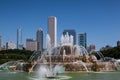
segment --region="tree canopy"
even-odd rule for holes
[[[101,51],[105,57],[109,57],[117,59],[120,59],[120,46],[116,46],[118,47],[114,47],[110,49]]]
[[[23,50],[13,49],[15,50],[9,49],[11,50],[4,50],[0,51],[0,64],[2,64],[8,61],[22,60],[27,61],[28,61],[29,57],[32,55],[33,51]]]

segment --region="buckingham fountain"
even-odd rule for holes
[[[55,47],[54,48],[51,42],[50,36],[47,33],[46,40],[46,45],[47,49],[44,52],[36,51],[32,54],[29,60],[29,62],[25,62],[20,60],[18,61],[11,61],[4,64],[0,66],[0,69],[3,70],[10,70],[12,69],[14,71],[25,71],[30,73],[35,72],[37,72],[37,74],[39,77],[54,78],[60,73],[73,72],[98,72],[111,71],[115,71],[119,70],[119,65],[120,65],[117,60],[113,59],[109,60],[105,60],[105,57],[100,52],[96,51],[89,53],[87,51],[83,46],[73,45],[73,37],[72,35],[68,35],[68,33],[65,34],[67,35],[62,35],[61,38],[61,44],[59,46]],[[99,61],[96,56],[91,53],[96,53],[100,57]]]

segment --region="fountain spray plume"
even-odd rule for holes
[[[46,77],[50,78],[48,77],[55,77],[56,74],[54,73],[52,68],[51,61],[51,54],[52,48],[51,43],[51,39],[48,33],[46,37],[46,42],[47,50],[49,57],[49,63],[50,67],[49,65],[49,71],[46,76]]]

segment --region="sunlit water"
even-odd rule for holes
[[[55,77],[57,78],[52,79],[42,78],[37,75],[37,73],[33,72],[35,73],[20,72],[12,72],[4,71],[0,71],[0,80],[120,80],[120,72],[91,72],[87,73],[83,72],[79,73],[69,73],[59,74]]]

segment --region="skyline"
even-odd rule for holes
[[[120,40],[120,30],[119,32],[120,26],[120,1],[118,0],[68,0],[70,1],[64,0],[57,1],[55,0],[9,0],[0,0],[0,11],[1,9],[0,18],[0,36],[2,36],[2,45],[6,43],[7,41],[12,40],[15,44],[17,41],[17,30],[20,26],[20,24],[23,31],[22,34],[23,35],[22,40],[25,47],[25,43],[27,38],[31,38],[36,39],[36,31],[40,28],[44,29],[43,30],[44,36],[44,44],[45,42],[45,40],[48,29],[47,28],[47,21],[49,16],[55,16],[57,19],[57,31],[58,37],[57,42],[60,43],[60,38],[62,34],[64,29],[75,29],[77,34],[76,33],[77,40],[75,41],[78,41],[78,36],[79,32],[86,32],[87,34],[87,44],[95,44],[97,49],[99,49],[104,46],[108,45],[112,46],[116,46],[118,40]],[[45,48],[45,44],[44,45]]]

